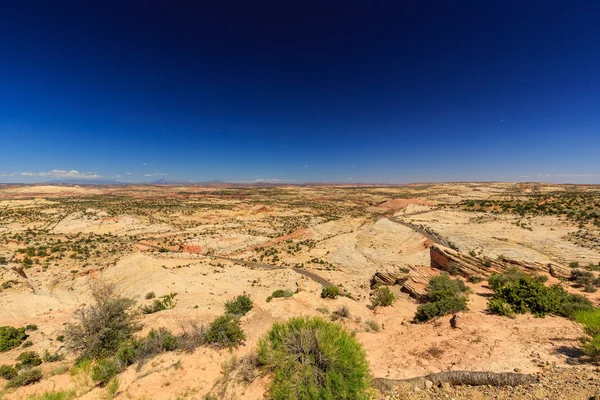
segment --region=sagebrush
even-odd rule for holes
[[[366,391],[369,386],[369,369],[364,350],[354,337],[339,325],[317,317],[312,318],[300,317],[291,319],[284,323],[276,323],[268,333],[258,342],[258,364],[274,375],[269,392],[274,400],[294,399],[299,400],[327,399],[352,400],[369,399]]]

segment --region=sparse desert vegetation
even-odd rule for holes
[[[547,368],[593,368],[598,359],[597,308],[600,298],[597,208],[600,197],[597,187],[526,184],[435,184],[388,187],[366,186],[144,186],[112,187],[8,186],[0,189],[0,368],[0,382],[6,399],[138,398],[248,398],[378,398],[370,378],[382,378],[388,383],[448,370],[535,373]],[[432,248],[452,244],[447,259],[438,259]]]

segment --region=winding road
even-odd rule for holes
[[[431,233],[420,227],[402,220],[397,217],[393,216],[387,219],[392,222],[409,228],[425,237],[435,243],[440,245],[458,250],[455,245],[436,235]],[[426,210],[404,215],[407,216],[412,216],[427,213],[435,210]]]
[[[285,269],[287,268],[278,266],[259,263],[238,259],[221,256],[204,254],[199,255],[209,258],[224,260],[233,262],[252,268],[261,268],[271,270],[278,270]],[[315,273],[302,268],[297,268],[293,267],[288,269],[290,269],[299,274],[307,277],[315,281],[324,287],[335,286],[335,285],[324,278]],[[141,242],[129,242],[133,244],[144,246],[158,250],[162,249],[162,247]],[[170,250],[168,251],[172,253],[177,253]]]
[[[448,247],[452,247],[451,244],[436,235],[432,234],[417,226],[403,221],[397,217],[390,217],[387,219],[392,222],[409,228],[425,237],[435,243]],[[254,262],[238,259],[215,255],[199,254],[204,257],[229,261],[243,265],[252,268],[261,268],[271,270],[287,269],[284,267]],[[335,286],[335,285],[319,275],[303,268],[297,268],[293,267],[288,269],[290,269],[299,274],[307,277],[315,281],[324,287]],[[141,242],[130,242],[130,243],[160,250],[164,248],[162,247]],[[408,214],[407,216],[417,215],[433,211],[431,210],[427,210]],[[172,253],[176,253],[176,252],[166,249]],[[153,219],[151,215],[149,216]]]

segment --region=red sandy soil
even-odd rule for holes
[[[198,254],[202,253],[202,246],[198,245],[185,245],[183,251],[183,252],[187,253],[191,253]]]

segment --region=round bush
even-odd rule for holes
[[[42,372],[38,367],[33,369],[25,370],[18,375],[9,380],[8,384],[5,386],[8,388],[14,388],[33,384],[39,382],[42,378]]]
[[[227,301],[225,304],[226,312],[233,315],[238,316],[243,316],[247,314],[253,307],[253,303],[251,299],[247,294],[237,296],[234,300]]]
[[[341,294],[339,288],[335,286],[330,286],[322,288],[321,297],[324,298],[329,298],[334,299],[338,297]]]
[[[38,353],[34,351],[27,351],[19,354],[19,355],[16,359],[18,363],[19,368],[27,367],[31,367],[38,366],[42,364],[42,360]]]
[[[382,306],[386,307],[392,305],[395,299],[394,295],[387,286],[383,286],[376,289],[373,294],[371,301],[373,307]]]
[[[451,279],[446,272],[441,275],[431,278],[427,287],[427,295],[428,303],[419,306],[414,318],[414,322],[424,322],[437,317],[467,310],[468,297],[467,299],[468,289],[460,279]]]
[[[0,377],[9,380],[17,376],[18,374],[18,369],[10,365],[0,365]]]
[[[104,358],[105,359],[99,359],[93,368],[92,373],[92,379],[101,383],[101,384],[105,384],[109,381],[120,372],[119,366],[116,360]]]
[[[25,328],[16,328],[8,326],[2,326],[0,329],[0,352],[4,352],[16,347],[20,346],[21,344],[27,337]]]
[[[242,343],[245,339],[245,335],[239,324],[239,320],[234,316],[230,314],[224,314],[213,321],[210,325],[205,335],[206,342],[214,346],[223,348],[226,347],[233,347]]]
[[[289,319],[286,323],[274,324],[271,330],[258,343],[258,362],[273,374],[273,381],[270,389],[271,397],[276,400],[293,399],[297,400],[330,399],[348,400],[353,399],[368,399],[366,392],[369,386],[369,369],[364,350],[354,337],[337,324],[326,321],[319,317],[308,318],[301,317]]]

